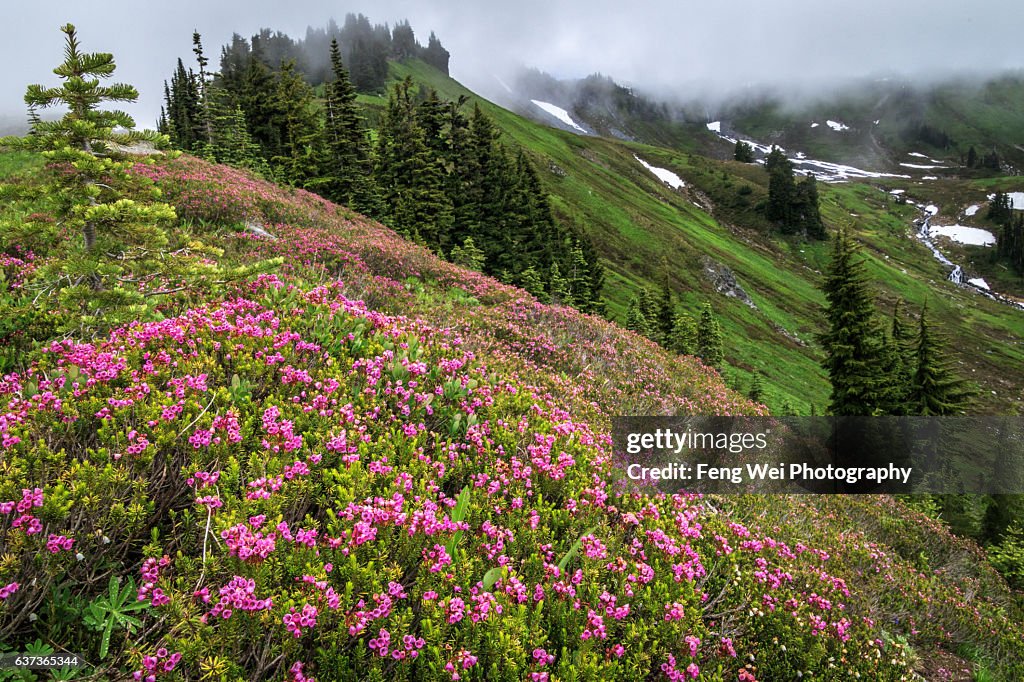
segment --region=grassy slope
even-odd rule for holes
[[[436,89],[447,99],[464,95],[479,103],[513,141],[532,152],[559,215],[584,227],[597,243],[609,269],[607,293],[613,317],[624,319],[625,307],[638,286],[658,287],[663,257],[668,263],[672,286],[692,313],[703,300],[711,300],[721,319],[727,337],[727,357],[737,384],[745,387],[754,368],[766,372],[771,389],[769,403],[777,408],[786,400],[803,413],[813,404],[822,407],[828,401],[828,387],[813,338],[821,330],[823,298],[817,287],[828,258],[828,245],[772,239],[732,224],[757,224],[753,212],[732,213],[723,206],[742,183],[752,187],[751,204],[764,196],[766,179],[760,169],[670,150],[602,138],[582,137],[531,122],[484,100],[422,63],[392,64],[394,78],[409,76]],[[849,225],[864,243],[870,275],[876,280],[883,312],[902,296],[916,309],[926,302],[956,340],[954,349],[966,375],[985,386],[985,410],[1005,410],[1018,398],[1015,388],[1024,385],[1024,350],[1018,341],[1024,334],[1024,316],[945,282],[945,272],[909,234],[917,209],[890,203],[886,193],[866,182],[820,187],[824,215],[830,226]],[[729,266],[758,306],[758,311],[715,292],[702,273],[702,253]],[[702,197],[691,189],[680,193],[663,185],[633,159],[634,152],[652,164],[673,169],[715,202],[714,217],[693,204]],[[946,212],[963,209],[962,197],[947,187],[935,197],[932,184],[925,188],[898,180],[885,186],[907,186],[911,197],[938,202]],[[779,331],[779,327],[809,344],[803,347]],[[381,98],[362,98],[365,104],[382,103]]]

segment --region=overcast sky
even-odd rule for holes
[[[62,58],[61,23],[76,23],[84,50],[113,52],[118,63],[117,80],[135,84],[142,94],[138,105],[130,108],[141,126],[152,126],[159,110],[163,83],[178,56],[191,58],[191,31],[197,27],[214,62],[233,32],[247,36],[266,26],[300,38],[308,25],[322,26],[333,15],[340,23],[347,12],[363,12],[375,24],[408,18],[422,43],[433,29],[452,54],[451,74],[471,86],[489,90],[495,74],[514,61],[564,77],[580,77],[598,71],[640,89],[680,97],[713,83],[721,92],[764,83],[804,85],[886,72],[914,76],[967,72],[992,72],[1024,68],[1024,4],[1019,0],[619,0],[334,0],[227,0],[165,0],[127,5],[121,0],[70,0],[54,3],[36,0],[5,7],[0,48],[7,66],[0,73],[1,113],[19,113],[26,83],[57,84],[51,70]]]

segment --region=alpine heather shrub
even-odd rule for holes
[[[44,515],[38,534],[24,523],[5,525],[4,542],[24,550],[72,539],[85,557],[80,563],[54,552],[52,581],[86,581],[84,568],[105,555],[94,530],[102,527],[114,547],[141,546],[146,557],[138,574],[139,597],[151,605],[149,646],[126,658],[149,675],[160,650],[181,652],[174,670],[224,665],[227,676],[285,675],[298,661],[321,680],[363,675],[519,679],[528,675],[641,677],[668,664],[687,674],[719,660],[717,648],[703,645],[724,635],[768,667],[776,656],[758,643],[782,634],[807,653],[800,666],[825,671],[828,658],[845,655],[858,669],[882,679],[899,677],[901,654],[880,649],[844,603],[846,584],[823,579],[822,555],[764,539],[718,515],[696,497],[611,496],[607,439],[537,386],[509,382],[479,361],[456,332],[377,313],[340,295],[341,284],[302,290],[266,276],[253,284],[249,295],[194,310],[180,317],[119,330],[104,344],[57,343],[28,374],[3,379],[9,408],[0,418],[5,457],[25,471],[39,471],[50,442],[61,442],[69,455],[92,466],[88,487],[54,468],[31,490],[6,480],[1,491],[9,517]],[[21,610],[8,609],[0,606],[9,637],[29,636],[31,625]],[[28,585],[40,570],[33,562],[6,567],[0,582]],[[344,341],[329,354],[309,338],[316,328]],[[51,494],[82,514],[44,513]],[[142,511],[135,520],[123,507],[132,490]],[[230,391],[237,376],[254,386],[249,396]],[[471,499],[464,515],[455,510],[462,489]],[[578,539],[582,549],[573,560],[562,561]],[[30,600],[32,591],[23,587],[11,596]],[[229,663],[218,657],[225,648],[237,652]],[[764,606],[762,593],[780,605],[775,611]],[[27,383],[38,382],[37,393],[26,397]],[[498,576],[485,587],[484,576],[495,568]],[[141,530],[160,528],[147,542]],[[161,482],[158,496],[145,483]]]

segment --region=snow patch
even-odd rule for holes
[[[933,216],[939,214],[939,208],[935,205],[931,204],[923,208],[926,212]]]
[[[996,240],[995,236],[989,231],[978,228],[960,225],[932,225],[929,232],[933,235],[945,236],[961,244],[977,246],[991,246],[995,244]]]
[[[819,127],[819,123],[816,122],[812,122],[810,125],[811,128],[814,128]]]
[[[707,129],[716,133],[721,133],[721,121],[715,121],[713,122],[707,123]]]
[[[835,131],[839,131],[848,130],[850,127],[840,122],[829,119],[825,122],[831,129]]]
[[[588,132],[576,123],[570,116],[566,110],[553,104],[547,102],[535,100],[531,100],[532,103],[546,112],[559,120],[563,123],[585,134]]]
[[[899,195],[904,193],[907,191],[904,189],[894,189],[889,192],[889,193],[893,195]]]
[[[920,179],[925,180],[936,180],[939,178],[936,176],[924,176]]]
[[[922,158],[930,158],[926,155],[918,152],[909,152],[908,155],[913,157]]]
[[[675,173],[669,170],[653,166],[634,154],[634,158],[664,183],[675,189],[680,189],[685,186],[684,181]]]
[[[939,169],[946,168],[945,166],[933,165],[927,165],[907,163],[904,162],[899,164],[904,167],[916,169]]]
[[[974,204],[970,206],[965,210],[965,215],[969,217],[973,216],[977,214],[980,208],[979,204]]]
[[[1012,192],[1007,195],[1009,198],[1012,208],[1019,210],[1024,210],[1024,192]]]
[[[969,284],[982,289],[986,290],[990,290],[990,287],[986,281],[982,278],[972,278],[967,280]]]

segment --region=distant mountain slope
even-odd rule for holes
[[[769,401],[777,410],[784,402],[803,413],[826,406],[829,394],[815,340],[822,328],[820,274],[829,258],[829,245],[782,240],[771,234],[756,207],[766,196],[767,177],[760,168],[607,137],[576,134],[531,121],[483,99],[422,62],[391,63],[392,80],[409,77],[453,100],[463,96],[481,105],[509,139],[528,150],[537,165],[558,217],[582,227],[594,240],[610,272],[606,289],[612,315],[623,322],[628,299],[643,285],[656,293],[666,277],[686,309],[695,313],[703,300],[711,301],[725,326],[727,359],[738,387],[748,386],[753,370],[765,371],[772,387]],[[884,309],[901,296],[917,308],[927,300],[946,330],[958,339],[956,349],[968,375],[986,389],[981,409],[998,410],[1019,400],[1019,386],[1024,385],[1024,316],[944,281],[947,273],[911,235],[918,209],[895,203],[887,188],[901,186],[919,201],[938,202],[943,212],[953,214],[971,200],[985,198],[984,192],[964,186],[920,184],[898,178],[846,185],[820,186],[824,217],[832,227],[849,224],[867,247],[866,254]],[[674,129],[694,148],[721,149],[722,142],[702,124]],[[709,272],[726,266],[755,306],[723,293],[723,280]],[[637,160],[677,173],[687,184],[682,190],[671,189]],[[363,96],[371,118],[386,100]]]

